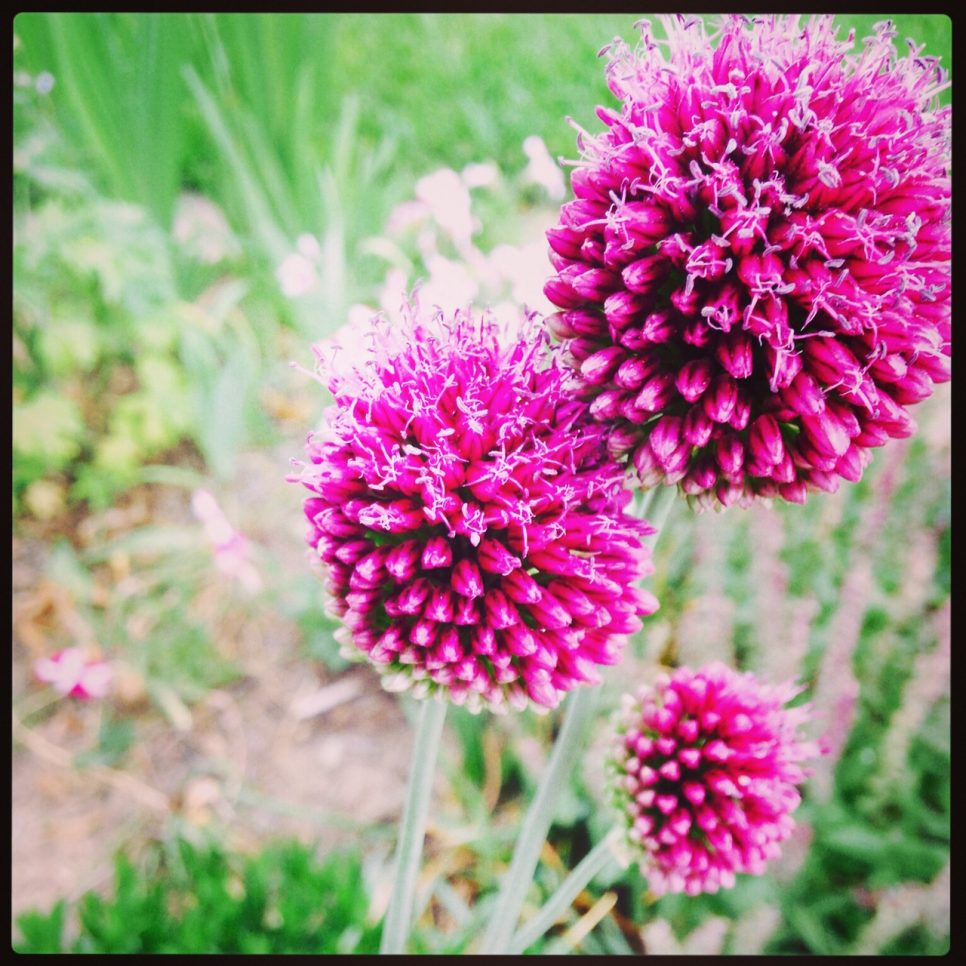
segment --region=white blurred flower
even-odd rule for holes
[[[465,166],[460,177],[467,188],[490,187],[498,183],[501,177],[499,169],[493,161],[479,163],[471,163]]]
[[[560,200],[565,196],[566,188],[563,174],[550,155],[542,138],[532,134],[523,141],[523,149],[529,160],[521,176],[524,184],[533,184],[543,189],[551,200]]]
[[[191,505],[193,513],[202,524],[206,534],[213,547],[215,564],[218,570],[227,576],[238,581],[247,593],[255,593],[261,588],[262,582],[259,574],[251,560],[247,538],[230,524],[213,495],[207,490],[200,489],[193,492]]]
[[[400,234],[411,228],[422,224],[430,214],[429,209],[423,202],[410,200],[401,203],[394,208],[389,217],[386,230],[389,235]]]
[[[43,71],[37,75],[34,83],[36,91],[41,95],[46,95],[51,92],[55,84],[55,78],[49,71]]]
[[[314,235],[307,233],[301,233],[296,240],[296,248],[299,253],[316,263],[321,257],[322,253],[318,239]]]
[[[429,275],[421,290],[421,302],[425,305],[437,305],[446,312],[451,312],[459,308],[464,308],[476,297],[480,286],[465,264],[448,259],[440,255],[436,254],[428,257],[426,263]]]
[[[296,298],[309,292],[316,284],[318,279],[315,267],[312,262],[300,253],[292,253],[284,259],[277,270],[276,275],[281,289],[284,295],[289,298]]]
[[[182,192],[176,200],[172,230],[174,240],[191,255],[206,264],[213,264],[223,259],[240,254],[241,249],[221,208],[207,197],[194,192]]]
[[[515,246],[504,244],[496,246],[490,254],[490,263],[497,273],[510,284],[512,298],[521,304],[525,304],[530,308],[545,312],[549,310],[549,305],[543,293],[543,287],[548,274],[547,249],[545,241],[540,239],[523,246]]]
[[[391,319],[398,319],[400,315],[400,310],[410,286],[410,282],[405,271],[399,268],[394,267],[387,272],[380,296],[380,309]]]
[[[471,209],[471,197],[468,189],[458,174],[450,169],[441,169],[418,180],[415,189],[417,199],[427,206],[433,219],[449,236],[458,247],[468,245],[475,227]]]

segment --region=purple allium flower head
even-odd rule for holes
[[[626,639],[658,605],[653,596],[633,584],[653,569],[643,538],[654,529],[623,511],[631,496],[623,484],[623,469],[607,457],[602,430],[568,388],[569,371],[549,359],[544,327],[531,317],[509,336],[487,315],[477,320],[468,311],[425,320],[410,305],[404,325],[395,329],[373,319],[371,351],[363,362],[340,374],[318,353],[322,380],[336,400],[326,411],[326,429],[308,436],[309,462],[296,478],[312,492],[304,508],[311,525],[306,539],[325,566],[332,609],[346,624],[336,635],[355,656],[365,655],[381,671],[385,687],[447,697],[474,710],[556,706],[564,693],[583,682],[598,683],[598,666],[617,662]]]
[[[659,676],[652,687],[645,686],[634,696],[626,695],[618,717],[611,768],[614,799],[626,825],[628,846],[638,855],[653,894],[682,891],[692,895],[734,885],[736,872],[761,874],[794,828],[792,814],[801,802],[797,787],[809,774],[800,764],[821,754],[818,743],[804,739],[797,729],[810,716],[807,706],[786,709],[785,704],[803,690],[791,683],[776,686],[761,684],[751,673],[740,673],[717,661],[693,671],[685,666]]]
[[[582,130],[577,141],[584,157],[572,173],[574,199],[563,205],[559,224],[547,233],[556,274],[544,292],[562,310],[547,320],[552,332],[564,341],[597,418],[614,428],[610,451],[631,461],[643,485],[674,484],[701,506],[777,496],[802,503],[809,489],[835,490],[840,478],[859,480],[872,448],[916,428],[906,409],[950,376],[950,109],[937,104],[946,73],[916,47],[897,59],[889,20],[855,54],[852,35],[839,42],[831,17],[731,17],[709,38],[700,18],[662,18],[669,39],[655,41],[645,20],[637,54],[618,40],[610,49],[608,83],[622,109],[597,109],[607,129],[594,138]]]

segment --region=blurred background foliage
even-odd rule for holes
[[[15,592],[15,664],[81,640],[125,670],[128,694],[84,718],[88,745],[71,767],[131,769],[158,720],[178,734],[191,733],[211,695],[247,693],[265,672],[264,643],[288,620],[299,660],[311,658],[326,679],[346,680],[317,583],[298,555],[298,496],[272,506],[285,465],[316,417],[320,403],[286,364],[344,325],[354,308],[400,297],[388,282],[430,275],[445,233],[408,235],[389,226],[421,177],[492,162],[498,177],[473,192],[473,249],[445,251],[451,265],[477,270],[499,245],[538,245],[561,198],[526,176],[525,138],[540,137],[553,158],[576,156],[568,118],[595,130],[594,106],[611,103],[597,51],[617,35],[635,43],[634,19],[626,15],[242,14],[22,14],[14,20],[13,518],[23,577]],[[815,706],[842,729],[835,769],[817,777],[800,814],[809,837],[778,871],[715,897],[651,899],[638,871],[602,873],[558,929],[530,951],[630,952],[939,953],[948,945],[950,504],[946,394],[921,407],[923,433],[880,451],[862,483],[800,506],[688,519],[680,506],[651,584],[663,608],[636,643],[624,676],[715,656],[777,676],[803,675]],[[357,832],[360,847],[319,857],[312,843],[263,844],[240,855],[163,808],[166,818],[130,841],[137,860],[118,857],[113,887],[19,918],[19,951],[363,952],[377,948],[385,822]],[[553,719],[474,717],[453,709],[414,951],[462,952],[477,933],[552,736]],[[534,909],[610,826],[594,770],[596,745],[561,809],[531,898]],[[249,532],[264,586],[246,596],[213,575],[211,549],[187,510],[191,490],[211,486]],[[951,24],[945,16],[895,16],[900,43],[910,36],[950,67]],[[53,728],[60,710],[42,703],[27,670],[14,686],[23,744],[43,749],[29,729]],[[847,16],[839,22],[862,38],[880,16]],[[293,257],[312,282],[293,289],[282,270]],[[255,473],[251,453],[272,455]]]

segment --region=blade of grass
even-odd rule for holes
[[[529,920],[511,939],[509,947],[510,954],[521,954],[548,930],[570,906],[576,897],[598,873],[604,870],[613,860],[610,843],[617,837],[614,829],[592,849],[570,873],[564,881],[534,917]]]

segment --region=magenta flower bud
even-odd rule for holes
[[[704,447],[710,439],[715,426],[707,415],[702,406],[696,405],[690,408],[685,415],[682,427],[682,433],[687,442],[697,447]]]
[[[769,387],[773,392],[777,392],[791,384],[803,367],[801,354],[777,350],[767,343],[763,349],[767,367],[771,374],[769,378]]]
[[[521,566],[521,560],[509,552],[503,544],[497,540],[483,536],[477,548],[477,561],[481,570],[493,574],[506,575],[516,568]]]
[[[611,422],[621,412],[621,408],[628,396],[622,389],[613,389],[604,392],[594,398],[589,408],[590,415],[596,420],[603,422]]]
[[[677,327],[675,323],[673,313],[667,310],[662,310],[648,314],[641,328],[641,335],[645,341],[656,344],[666,343],[674,336]]]
[[[682,419],[675,417],[665,417],[657,422],[649,437],[650,446],[659,463],[665,465],[672,456],[682,445]]]
[[[714,422],[721,423],[726,423],[733,413],[738,397],[738,387],[730,376],[722,374],[716,377],[702,401],[706,415]]]
[[[646,441],[640,444],[633,454],[632,461],[642,487],[649,488],[660,482],[664,475],[662,467]]]
[[[670,372],[662,372],[650,378],[643,386],[633,402],[636,408],[645,412],[657,412],[663,409],[669,400],[675,395],[674,378]]]
[[[861,455],[864,451],[853,443],[844,454],[840,457],[835,466],[835,472],[845,479],[855,483],[861,478],[864,467]]]
[[[575,290],[572,283],[558,276],[547,281],[543,290],[548,300],[563,309],[576,309],[585,305],[588,301]]]
[[[843,434],[862,450],[911,433],[915,425],[906,410],[950,378],[950,109],[936,104],[936,63],[915,53],[897,57],[885,21],[857,56],[850,55],[853,40],[836,41],[832,18],[813,17],[804,30],[794,17],[775,15],[754,19],[729,16],[712,32],[694,18],[686,31],[669,19],[661,47],[647,37],[635,53],[622,42],[609,46],[608,79],[617,109],[600,109],[601,133],[581,133],[582,165],[575,190],[587,196],[563,205],[559,228],[577,232],[581,238],[553,235],[561,307],[604,314],[608,326],[594,330],[592,348],[572,354],[576,364],[614,344],[626,350],[624,362],[601,378],[597,369],[576,379],[600,422],[624,434],[612,452],[633,460],[628,433],[645,439],[665,416],[685,420],[683,434],[693,448],[683,472],[678,452],[642,474],[651,482],[658,470],[696,498],[697,476],[689,470],[708,441],[689,413],[699,401],[712,424],[738,434],[748,454],[733,489],[715,480],[704,493],[742,499],[791,494],[827,483],[814,461],[843,460]],[[667,373],[674,378],[676,393],[651,381]],[[779,437],[790,458],[770,463]],[[826,426],[823,418],[830,401],[843,407]],[[634,360],[659,367],[642,379]],[[611,394],[617,389],[637,393],[636,403]],[[841,462],[846,479],[863,463]],[[728,109],[706,111],[724,97]],[[854,434],[845,410],[861,425]]]
[[[544,232],[552,250],[565,258],[576,259],[580,258],[581,246],[585,236],[571,228],[560,226],[556,226]]]
[[[613,374],[621,362],[625,359],[627,354],[625,350],[617,346],[610,346],[595,353],[584,360],[580,367],[581,374],[588,383],[596,385],[605,383]]]
[[[518,603],[529,604],[538,603],[542,598],[543,592],[540,586],[530,574],[521,569],[516,569],[501,580],[501,586],[506,595]]]
[[[713,363],[709,359],[701,358],[687,363],[679,370],[675,380],[676,387],[680,395],[690,403],[694,403],[700,398],[710,385],[714,371]]]
[[[715,354],[716,359],[729,374],[736,379],[746,379],[753,373],[753,344],[751,338],[743,333],[737,332],[719,340]]]
[[[638,390],[646,380],[658,372],[661,367],[660,359],[655,356],[650,358],[643,358],[639,356],[625,359],[618,368],[614,376],[614,382],[617,387],[630,390]]]
[[[836,457],[842,456],[850,445],[850,438],[844,426],[827,408],[825,413],[821,416],[815,417],[807,416],[802,418],[801,423],[804,437],[815,449],[824,454]]]
[[[623,269],[621,277],[625,286],[630,292],[638,294],[650,294],[663,279],[667,276],[669,265],[666,259],[661,255],[648,255],[633,262]]]
[[[682,316],[687,319],[697,317],[704,303],[701,292],[697,284],[691,287],[685,284],[672,292],[669,298],[672,307]],[[695,335],[690,339],[685,338],[689,343],[698,346],[706,345],[713,337],[708,331],[708,326],[703,317],[695,318],[695,325],[693,330],[686,330],[685,336],[688,331],[700,332],[700,336]]]
[[[645,316],[653,302],[652,298],[635,294],[629,291],[619,291],[610,295],[603,301],[602,308],[607,320],[620,332],[635,321]]]
[[[891,395],[895,402],[903,406],[918,403],[932,394],[932,381],[929,375],[920,368],[910,367],[903,377],[895,382],[890,388]]]
[[[688,472],[682,484],[682,490],[689,495],[697,495],[713,487],[717,479],[717,469],[714,461],[709,454],[703,454],[696,462],[692,463]]]
[[[452,552],[449,544],[444,538],[436,536],[429,539],[424,546],[421,560],[423,568],[430,569],[449,566],[452,562]]]
[[[782,393],[782,400],[801,416],[820,416],[825,410],[825,396],[815,378],[809,372],[800,372],[791,383]]]
[[[457,563],[453,569],[451,581],[453,590],[462,597],[473,598],[481,596],[484,592],[484,585],[482,576],[479,568],[475,562],[469,559],[463,559]]]
[[[731,428],[739,431],[745,429],[749,422],[751,410],[751,405],[746,394],[740,386],[733,411],[728,420],[728,424]]]
[[[810,369],[820,381],[826,384],[837,384],[849,375],[859,372],[861,368],[859,361],[851,351],[833,337],[806,339],[804,351],[808,359]]]
[[[768,414],[763,414],[756,419],[752,425],[749,434],[749,448],[754,456],[769,465],[774,465],[780,462],[784,453],[784,446],[779,425],[776,419]]]
[[[572,284],[575,291],[590,302],[601,302],[609,294],[621,288],[621,276],[606,269],[591,268],[574,277]]]
[[[714,449],[716,461],[723,475],[728,478],[737,477],[744,461],[744,446],[740,438],[733,434],[725,434],[717,440]]]
[[[621,229],[633,238],[638,247],[645,247],[664,237],[670,224],[668,213],[662,206],[648,202],[632,201],[624,204],[619,210],[618,216]]]

